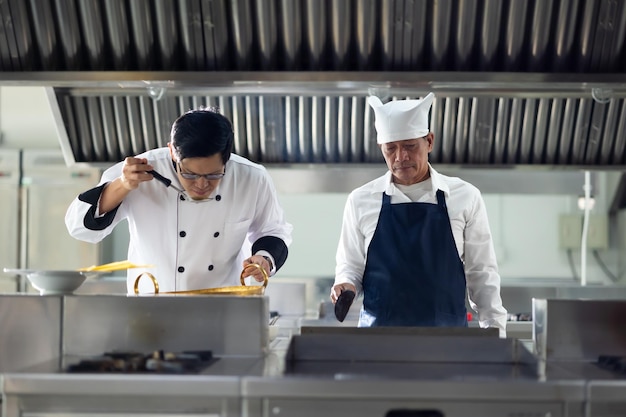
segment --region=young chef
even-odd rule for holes
[[[75,238],[93,243],[101,241],[123,220],[127,220],[130,234],[128,261],[140,265],[154,265],[149,271],[158,279],[159,292],[201,289],[240,285],[241,272],[263,282],[263,273],[257,268],[244,268],[252,263],[260,265],[271,276],[286,262],[293,227],[286,221],[271,179],[265,168],[231,152],[234,138],[231,122],[214,108],[188,111],[173,123],[169,145],[124,160],[103,172],[99,185],[78,195],[68,208],[65,220],[68,231]],[[128,270],[127,291],[133,293],[135,280],[141,270]],[[142,292],[155,291],[147,278],[140,286]]]
[[[428,154],[433,150],[434,136],[428,129],[429,111],[435,95],[431,93],[421,100],[397,100],[384,104],[375,96],[367,99],[374,112],[378,143],[389,170],[386,174],[354,190],[347,199],[336,259],[336,276],[330,299],[335,303],[342,292],[349,290],[363,295],[363,307],[360,313],[359,326],[467,326],[465,300],[468,293],[471,307],[477,311],[480,327],[497,327],[504,338],[507,312],[503,307],[500,295],[500,280],[485,205],[478,189],[463,180],[439,174],[428,162]]]

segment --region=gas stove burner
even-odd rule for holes
[[[69,373],[174,373],[179,374],[198,373],[214,362],[212,351],[199,351],[165,352],[161,349],[148,354],[133,352],[107,352],[100,356],[82,360],[75,364],[69,365],[65,370]]]
[[[608,355],[600,355],[597,362],[598,366],[605,369],[622,374],[626,375],[626,356]]]

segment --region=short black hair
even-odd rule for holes
[[[170,139],[175,155],[179,161],[186,158],[201,157],[210,157],[220,152],[224,165],[229,159],[233,148],[234,136],[232,125],[229,119],[219,113],[219,109],[215,107],[207,107],[189,111],[178,117],[172,126]]]

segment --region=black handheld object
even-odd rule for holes
[[[153,170],[149,170],[151,171],[146,171],[147,173],[152,174],[155,178],[156,179],[161,182],[167,187],[169,187],[171,184],[171,180],[163,176],[157,172]]]
[[[171,180],[165,177],[157,172],[153,170],[146,171],[146,172],[153,175],[155,179],[159,181],[165,185],[166,187],[170,187],[174,189],[178,192],[180,193],[184,193],[184,191],[178,187],[173,185]]]
[[[346,317],[356,295],[354,291],[348,290],[344,290],[338,297],[334,307],[334,312],[336,317],[339,322],[343,322]]]

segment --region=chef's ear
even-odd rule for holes
[[[434,145],[434,134],[431,132],[429,132],[425,137],[425,138],[428,143],[428,150],[429,154],[433,149]]]
[[[177,151],[172,143],[173,142],[168,142],[167,145],[169,149],[171,158],[174,162],[176,162],[180,161],[180,159]]]

